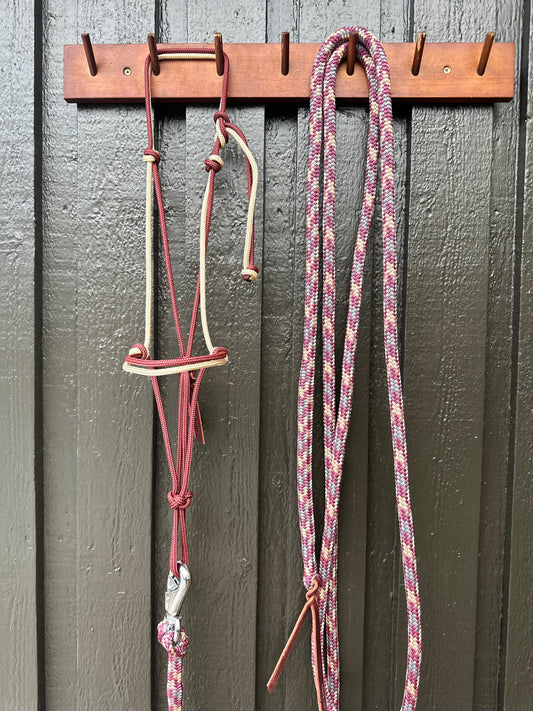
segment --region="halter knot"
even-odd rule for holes
[[[214,115],[214,121],[220,131],[223,141],[221,139],[221,144],[224,146],[227,141],[229,137],[225,124],[230,122],[229,116],[223,111],[218,110]]]
[[[314,601],[314,598],[320,594],[320,590],[324,588],[324,583],[320,575],[318,573],[314,575],[311,587],[307,589],[306,596],[306,601]]]
[[[209,157],[204,160],[205,168],[208,173],[212,169],[216,173],[222,169],[224,165],[224,161],[219,155],[215,154],[211,154]]]
[[[174,628],[170,623],[164,620],[157,626],[158,640],[170,655],[174,657],[184,657],[187,651],[189,644],[189,637],[187,636],[182,628],[177,642],[174,642]]]
[[[154,163],[159,164],[160,160],[160,155],[158,151],[152,148],[146,148],[144,151],[143,160],[146,162],[150,162]]]
[[[167,493],[167,498],[171,507],[175,510],[177,509],[184,510],[188,508],[191,502],[193,495],[191,491],[186,491],[182,496],[181,494],[171,491]]]

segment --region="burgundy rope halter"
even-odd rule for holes
[[[145,336],[144,343],[135,344],[125,359],[124,370],[150,377],[156,401],[167,459],[172,479],[172,488],[167,497],[173,512],[173,524],[166,597],[165,596],[166,618],[158,627],[158,638],[169,653],[167,694],[170,711],[181,711],[182,705],[181,663],[188,646],[188,639],[181,625],[181,605],[190,584],[189,559],[186,524],[186,510],[190,505],[193,494],[189,489],[189,483],[194,439],[204,443],[204,437],[198,402],[198,393],[206,368],[226,364],[228,353],[225,348],[212,346],[207,323],[205,296],[205,259],[212,214],[215,176],[224,165],[220,152],[230,137],[236,140],[246,157],[249,208],[242,273],[243,280],[250,281],[256,278],[258,270],[254,263],[254,206],[257,187],[257,168],[242,131],[231,122],[226,112],[229,60],[224,53],[224,71],[219,109],[214,114],[216,136],[212,152],[204,162],[208,177],[202,210],[200,230],[200,263],[187,342],[185,342],[178,312],[159,171],[160,155],[154,147],[152,108],[150,85],[152,68],[149,54],[145,63],[145,101],[148,141],[143,158],[147,163],[147,212],[146,225],[147,243],[146,266],[147,270]],[[149,354],[151,328],[152,268],[151,240],[152,220],[152,182],[155,189],[161,237],[175,330],[179,349],[179,356],[167,359],[153,359]],[[173,453],[158,380],[159,375],[179,373],[179,397],[176,454]],[[214,49],[197,48],[192,52],[182,48],[169,48],[159,53],[159,60],[182,59],[215,59]],[[208,353],[198,356],[192,354],[194,336],[199,312]]]

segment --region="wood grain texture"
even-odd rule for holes
[[[78,228],[77,108],[67,105],[62,98],[62,45],[68,37],[75,41],[78,30],[76,13],[71,3],[56,1],[53,6],[46,7],[43,14],[43,152],[42,161],[43,199],[43,327],[44,527],[44,550],[45,584],[44,595],[46,708],[51,709],[77,709],[77,611],[76,588],[78,543],[77,538],[77,477],[78,405],[77,312],[79,232]]]
[[[192,641],[184,669],[185,700],[189,709],[206,709],[215,702],[222,708],[253,709],[255,694],[255,637],[257,566],[257,468],[258,464],[261,279],[245,284],[240,276],[247,204],[245,162],[237,146],[231,141],[223,152],[225,164],[215,181],[215,202],[208,255],[208,312],[213,342],[229,349],[230,361],[227,367],[207,372],[200,391],[200,403],[206,438],[205,446],[196,445],[191,474],[191,490],[196,494],[188,515],[193,583],[183,611],[183,622]],[[181,207],[171,210],[171,237],[184,323],[188,323],[197,273],[199,213],[207,176],[202,160],[210,154],[214,139],[213,107],[187,107],[182,128],[169,110],[161,117],[163,154],[162,169],[170,205],[175,194]],[[226,4],[218,12],[207,2],[187,5],[187,40],[205,42],[210,38],[210,29],[220,30],[228,42],[248,37],[259,39],[265,27],[248,6]],[[169,547],[169,510],[165,495],[168,485],[168,467],[159,447],[158,467],[157,530],[156,546],[157,568],[165,569]],[[227,110],[232,120],[244,131],[262,176],[264,109],[239,109],[230,102]],[[164,296],[161,302],[159,337],[161,348],[176,348]],[[164,38],[173,41],[183,39],[182,9],[173,9],[167,16]],[[256,216],[256,261],[261,267],[262,207],[260,184]],[[160,688],[154,692],[158,708],[166,708],[164,689],[164,653],[160,654],[157,675]],[[199,332],[195,346],[198,353],[205,347]],[[166,293],[166,282],[161,273],[159,293]],[[176,384],[167,383],[167,396],[176,391]],[[207,25],[204,19],[208,11],[213,24]]]
[[[417,167],[411,182],[412,202],[408,270],[405,369],[406,423],[411,445],[410,455],[416,537],[422,602],[425,613],[423,622],[425,662],[421,703],[437,704],[439,698],[451,698],[458,707],[471,708],[475,644],[480,482],[482,453],[485,322],[486,317],[489,214],[485,196],[490,188],[490,144],[480,137],[491,131],[490,117],[467,109],[452,112],[413,117],[412,161]],[[450,170],[434,169],[444,162]],[[434,393],[421,402],[421,393]],[[468,151],[463,140],[470,135]],[[467,248],[475,242],[476,250]],[[460,647],[461,655],[452,653]]]
[[[303,296],[301,292],[302,280],[294,277],[303,267],[301,258],[304,253],[304,233],[296,191],[297,161],[301,163],[303,142],[297,134],[295,112],[285,113],[267,112],[265,131],[265,235],[269,236],[264,245],[262,275],[263,292],[262,307],[261,414],[259,518],[259,551],[257,677],[256,710],[288,708],[285,696],[286,684],[283,676],[272,696],[266,692],[266,683],[285,644],[287,632],[298,615],[301,593],[291,596],[289,582],[301,584],[301,571],[295,476],[296,454],[296,393]],[[312,701],[309,691],[313,684],[308,663],[298,668],[298,679],[291,692],[300,696],[299,704]],[[291,657],[289,672],[295,662]],[[301,645],[308,652],[308,644]]]
[[[39,8],[16,1],[0,9],[5,40],[0,49],[5,92],[2,116],[0,281],[4,376],[0,381],[1,591],[0,708],[7,709],[166,711],[166,657],[154,634],[163,613],[171,518],[166,499],[169,477],[148,381],[121,372],[122,357],[143,332],[145,114],[140,106],[76,107],[63,102],[63,46],[88,30],[94,43],[143,43],[149,30],[162,42],[210,42],[218,29],[226,42],[279,42],[281,31],[290,31],[292,42],[320,42],[341,24],[365,24],[385,42],[407,42],[426,29],[428,41],[478,42],[492,29],[498,42],[524,43],[525,57],[517,56],[514,102],[485,107],[408,108],[395,103],[398,230],[408,447],[422,600],[424,647],[420,710],[528,711],[533,693],[531,595],[532,343],[531,154],[531,21],[529,4],[503,0],[482,5],[382,0],[378,3],[233,0],[229,3],[139,0],[124,5],[114,0],[50,0]],[[182,612],[192,643],[185,663],[186,709],[218,709],[307,711],[316,707],[306,629],[273,696],[264,686],[304,600],[296,495],[296,392],[301,356],[308,112],[295,106],[235,107],[230,100],[228,113],[244,130],[260,163],[260,202],[257,222],[259,281],[244,285],[239,276],[246,201],[242,155],[230,145],[217,180],[213,234],[208,260],[210,325],[216,342],[229,348],[231,364],[207,373],[200,394],[207,444],[195,450],[191,482],[195,497],[189,513],[193,586]],[[342,491],[340,547],[341,709],[399,709],[405,662],[405,607],[398,546],[382,341],[380,238],[374,229],[367,261],[353,413]],[[196,272],[199,207],[206,179],[203,163],[213,142],[212,106],[156,106],[156,129],[176,280],[186,321]],[[338,345],[362,186],[362,166],[366,145],[366,107],[338,106]],[[156,251],[156,351],[170,354],[175,347],[161,252]],[[162,382],[172,431],[176,415],[177,382],[171,377]],[[44,44],[34,67],[34,31]],[[324,505],[317,471],[317,507]],[[42,343],[34,334],[42,319]],[[37,629],[44,630],[36,655]]]
[[[0,614],[0,633],[2,637],[0,652],[0,706],[4,708],[37,709],[39,693],[37,655],[38,611],[41,615],[40,590],[36,590],[37,572],[36,509],[35,494],[40,454],[35,448],[34,436],[35,418],[35,378],[41,376],[34,368],[34,352],[40,348],[34,337],[35,323],[34,305],[35,299],[34,263],[37,239],[34,206],[34,190],[41,187],[34,184],[34,148],[33,144],[34,96],[33,92],[34,12],[33,3],[9,3],[2,10],[3,41],[0,45],[0,57],[5,85],[12,81],[17,90],[5,90],[0,119],[1,168],[0,199],[2,206],[0,252],[0,321],[4,335],[0,349],[4,367],[0,383],[0,438],[2,493],[0,508],[0,587],[2,602]]]
[[[485,102],[510,100],[513,96],[514,44],[497,43],[493,46],[488,65],[482,77],[476,71],[483,43],[428,43],[420,71],[415,77],[411,72],[415,43],[395,43],[384,44],[390,65],[392,97],[400,101],[419,101],[428,103]],[[291,45],[290,72],[283,76],[280,69],[280,48],[278,43],[261,44],[223,43],[233,69],[228,83],[228,96],[234,100],[248,102],[293,101],[308,102],[312,66],[320,44],[299,43]],[[148,50],[147,44],[137,45],[96,45],[93,50],[98,57],[98,71],[95,77],[90,74],[84,48],[78,45],[65,46],[64,95],[66,100],[83,103],[104,102],[141,102],[144,96],[143,69]],[[213,68],[213,63],[202,60],[190,60],[192,71],[185,71],[175,62],[161,64],[161,72],[151,80],[153,101],[214,101],[220,94],[221,78]],[[368,92],[365,72],[359,63],[351,77],[346,73],[346,64],[339,68],[336,85],[337,99],[358,99],[367,102]],[[159,51],[165,51],[165,45],[159,45]],[[126,66],[131,70],[128,74],[123,73]],[[358,24],[353,18],[350,24]]]
[[[129,347],[142,336],[144,284],[144,166],[141,149],[145,141],[143,109],[127,107],[91,107],[78,111],[78,229],[81,236],[75,255],[79,265],[77,308],[78,461],[76,498],[77,536],[76,598],[77,602],[77,661],[76,698],[79,709],[118,708],[142,711],[150,706],[150,681],[151,617],[150,612],[151,572],[152,398],[146,379],[129,376],[120,369]],[[153,21],[154,6],[151,0],[139,0],[129,5],[127,13],[118,13],[116,3],[78,3],[78,31],[90,31],[94,37],[139,40]]]
[[[517,224],[515,197],[520,188],[516,164],[523,159],[519,154],[519,127],[521,104],[519,76],[520,52],[517,57],[515,100],[508,104],[496,104],[493,109],[492,165],[489,246],[487,324],[482,479],[481,483],[476,648],[474,674],[474,711],[497,708],[501,673],[500,648],[502,617],[502,591],[505,584],[504,557],[509,492],[508,483],[510,466],[509,439],[511,426],[512,372],[513,293],[514,259]],[[496,30],[499,39],[515,41],[520,48],[523,5],[511,3],[498,7]]]
[[[523,222],[521,232],[517,234],[517,259],[520,260],[520,277],[516,285],[519,310],[516,388],[514,455],[514,470],[509,485],[512,490],[512,514],[510,536],[509,564],[507,594],[505,656],[502,676],[504,683],[502,698],[505,711],[528,709],[533,693],[533,615],[531,601],[533,574],[533,558],[531,548],[533,489],[531,473],[533,466],[532,414],[533,410],[533,327],[531,315],[533,311],[533,251],[530,237],[532,228],[533,178],[531,167],[531,158],[533,154],[533,134],[530,123],[526,122],[524,128],[524,181],[523,204],[517,207],[523,210]],[[525,15],[525,20],[529,20],[528,81],[524,88],[531,87],[533,79],[533,17]],[[532,100],[530,92],[523,91],[523,98],[527,100],[525,115],[529,116],[532,109]]]
[[[480,498],[483,441],[486,320],[488,289],[489,202],[492,143],[485,138],[492,133],[492,111],[478,108],[433,110],[413,108],[412,127],[411,188],[408,261],[405,362],[406,420],[413,487],[413,505],[421,592],[424,648],[420,705],[427,708],[438,707],[442,699],[455,708],[472,708],[476,628],[477,573],[479,548]],[[494,19],[489,6],[483,16],[460,3],[450,7],[420,2],[415,9],[415,25],[442,36],[456,38],[461,16],[460,38],[466,40],[478,35],[480,23],[487,25]],[[400,683],[398,679],[396,706],[400,700]]]
[[[258,604],[257,707],[260,711],[311,708],[316,704],[310,663],[307,627],[295,648],[273,694],[266,693],[266,684],[302,606],[303,596],[300,536],[298,525],[296,476],[297,392],[302,343],[305,255],[305,170],[307,150],[307,131],[301,127],[297,113],[271,109],[267,111],[265,169],[265,236],[263,280],[262,369],[261,387],[262,425],[260,468],[259,590]],[[282,30],[290,31],[292,39],[299,41],[299,5],[269,1],[267,41],[277,40]]]

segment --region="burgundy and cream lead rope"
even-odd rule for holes
[[[204,442],[198,403],[198,391],[206,369],[226,363],[228,354],[225,348],[212,346],[207,323],[206,288],[206,254],[213,204],[215,176],[223,167],[224,163],[219,153],[231,136],[236,141],[246,158],[248,189],[248,210],[242,276],[245,281],[256,279],[258,270],[254,264],[254,211],[257,189],[257,166],[242,131],[231,122],[226,112],[226,103],[229,69],[229,58],[224,53],[224,71],[219,109],[215,114],[215,141],[211,154],[204,161],[208,175],[200,219],[200,247],[199,270],[187,343],[184,339],[179,317],[173,277],[164,206],[158,167],[160,156],[154,145],[151,93],[151,63],[148,55],[145,64],[145,101],[148,141],[143,158],[147,163],[146,182],[146,297],[144,342],[136,344],[131,348],[123,366],[124,370],[150,377],[154,392],[173,486],[167,497],[173,512],[173,525],[164,619],[158,626],[158,639],[168,653],[167,694],[169,711],[182,711],[182,662],[190,642],[181,625],[181,606],[190,583],[189,554],[186,531],[186,511],[192,500],[189,482],[194,439]],[[153,218],[152,191],[154,187],[155,191],[170,298],[180,355],[175,358],[156,360],[150,357],[152,305],[152,224]],[[176,455],[173,453],[158,380],[159,375],[180,374]],[[215,59],[214,49],[198,48],[192,52],[181,48],[167,48],[164,53],[159,53],[159,60]],[[208,354],[193,357],[192,351],[198,313]]]
[[[383,292],[384,336],[397,507],[408,618],[408,648],[406,677],[401,711],[415,711],[418,693],[422,646],[419,596],[408,475],[402,389],[399,364],[396,308],[397,284],[394,185],[394,149],[389,68],[383,48],[373,34],[364,28],[345,27],[335,32],[322,45],[315,60],[311,79],[307,184],[306,228],[307,233],[304,338],[298,397],[298,435],[297,458],[298,504],[307,602],[268,685],[269,691],[273,689],[308,611],[313,614],[312,659],[319,711],[337,711],[339,707],[339,655],[337,605],[337,553],[339,496],[345,449],[351,411],[354,379],[354,361],[357,341],[366,245],[375,205],[378,173],[380,167],[383,241]],[[335,203],[336,135],[335,78],[340,61],[346,56],[350,30],[358,33],[357,57],[365,69],[369,86],[369,126],[364,197],[354,253],[340,385],[338,401],[335,384]],[[319,275],[322,270],[322,367],[324,412],[325,520],[319,561],[316,555],[312,478],[313,425],[317,330],[319,306]]]

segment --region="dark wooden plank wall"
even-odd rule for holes
[[[35,614],[42,609],[40,597],[42,556],[42,482],[41,437],[35,424],[41,414],[42,386],[39,370],[40,346],[35,343],[40,318],[35,285],[41,276],[34,277],[34,264],[40,274],[41,254],[40,221],[37,217],[39,199],[34,199],[34,164],[38,161],[39,143],[33,147],[34,130],[41,127],[34,111],[34,14],[30,4],[16,4],[2,9],[3,40],[0,49],[3,77],[10,76],[11,87],[6,90],[0,120],[2,148],[0,194],[1,211],[0,266],[0,318],[4,332],[2,351],[4,369],[0,382],[0,445],[1,458],[0,537],[1,542],[0,569],[2,600],[0,615],[0,632],[3,641],[0,653],[0,705],[4,708],[36,708],[37,700],[43,690],[37,663],[43,664],[42,645],[36,655],[38,637],[43,634],[43,626]],[[19,43],[18,37],[25,37],[25,47]]]
[[[396,107],[395,122],[402,340],[408,444],[423,613],[424,653],[420,709],[528,710],[533,697],[531,591],[532,347],[531,156],[533,152],[528,95],[532,69],[529,0],[485,3],[385,0],[378,2],[230,2],[139,0],[129,3],[50,0],[41,6],[15,2],[1,8],[5,41],[0,48],[6,94],[2,112],[1,315],[3,326],[0,437],[2,469],[0,586],[4,603],[0,612],[0,706],[20,710],[165,709],[165,656],[153,636],[162,613],[171,517],[166,501],[169,477],[148,381],[121,373],[121,358],[142,333],[143,305],[144,116],[140,106],[69,106],[62,100],[62,47],[87,30],[96,42],[140,42],[153,28],[161,41],[208,41],[216,29],[229,41],[277,42],[283,29],[296,41],[319,41],[342,24],[366,25],[384,41],[408,41],[424,28],[433,40],[479,41],[489,29],[517,45],[516,97],[513,103],[482,107]],[[210,266],[219,274],[208,286],[213,340],[231,350],[231,364],[206,374],[200,397],[208,445],[196,449],[193,467],[194,504],[189,513],[193,586],[183,614],[192,642],[185,669],[186,709],[295,710],[315,708],[307,640],[298,643],[275,694],[269,697],[264,685],[303,601],[295,479],[296,394],[301,344],[304,244],[305,171],[308,111],[303,107],[229,107],[230,115],[245,131],[259,164],[261,179],[257,217],[258,282],[243,284],[238,273],[246,212],[242,157],[230,146],[217,185]],[[348,446],[341,512],[340,577],[342,709],[399,709],[405,668],[405,616],[396,525],[381,324],[379,231],[375,229],[366,267],[354,413]],[[197,255],[198,213],[206,176],[202,164],[213,139],[212,108],[192,106],[157,110],[156,126],[176,279],[187,317]],[[367,114],[363,106],[339,109],[338,308],[345,311],[351,250],[361,202]],[[161,254],[156,254],[156,336],[159,352],[169,353],[174,346]],[[171,422],[176,416],[176,383],[168,378],[163,387]]]

